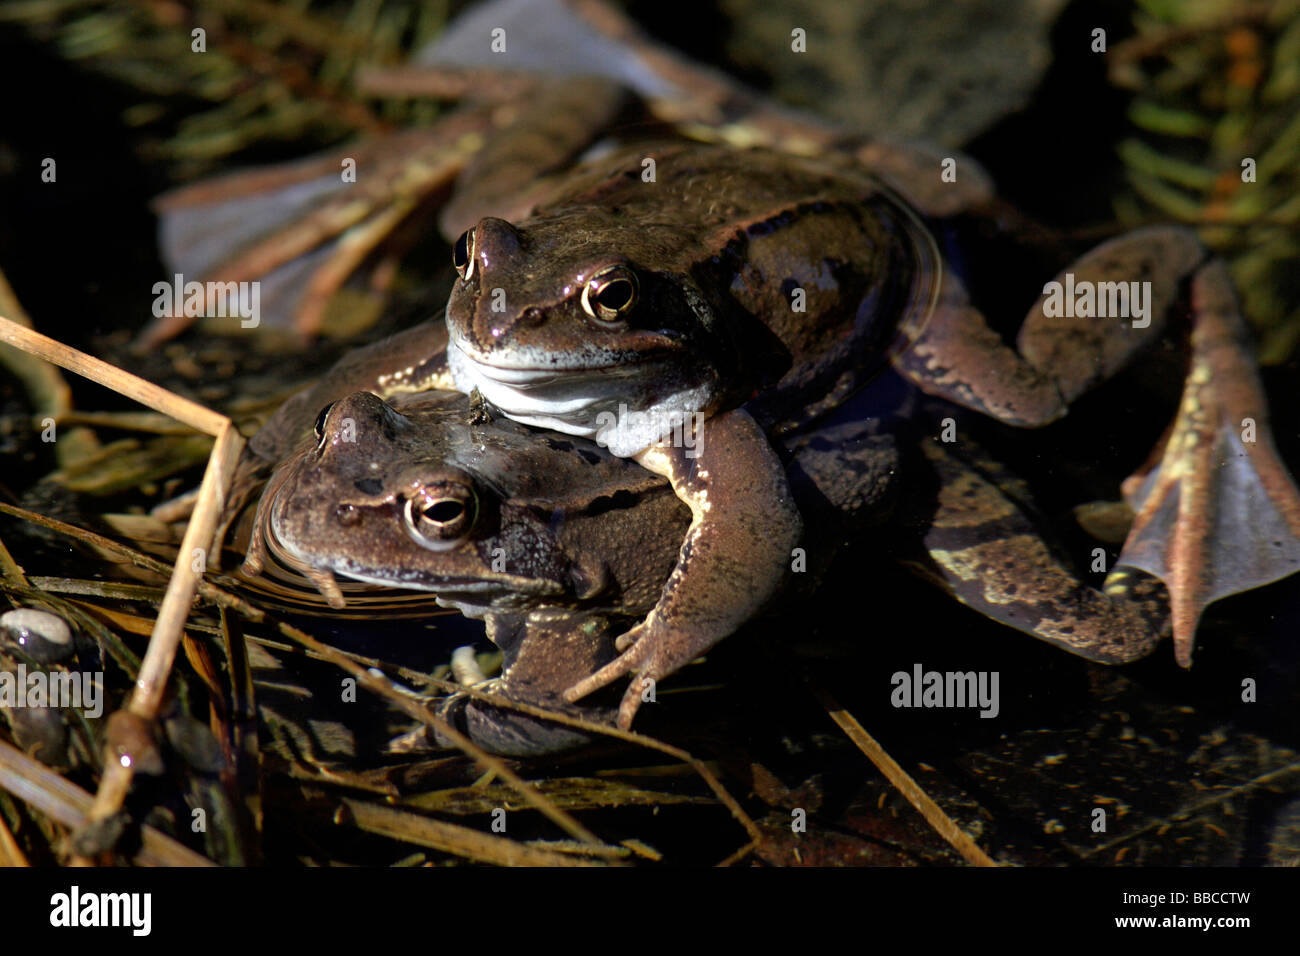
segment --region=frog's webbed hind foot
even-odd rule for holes
[[[1190,666],[1196,627],[1205,606],[1220,598],[1267,584],[1300,570],[1300,492],[1276,452],[1268,425],[1268,408],[1225,266],[1216,259],[1196,272],[1190,289],[1193,318],[1191,363],[1176,418],[1150,463],[1125,482],[1124,493],[1137,515],[1117,564],[1141,569],[1164,580],[1170,592],[1176,658],[1184,666]]]
[[[1125,663],[1148,655],[1168,631],[1168,593],[1158,580],[1141,572],[1118,571],[1109,576],[1102,591],[1091,587],[1053,553],[1040,534],[1039,527],[1021,505],[1005,472],[977,454],[967,461],[937,442],[924,442],[922,449],[939,480],[938,503],[926,517],[923,541],[929,560],[918,569],[963,603],[989,617],[1080,656],[1105,663]]]

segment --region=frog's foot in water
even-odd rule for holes
[[[935,314],[894,359],[897,369],[925,390],[1015,425],[1036,427],[1058,418],[1072,400],[1114,375],[1162,333],[1170,316],[1187,306],[1191,317],[1191,354],[1182,398],[1174,423],[1149,464],[1124,485],[1137,517],[1116,565],[1139,569],[1162,579],[1169,588],[1176,658],[1184,666],[1190,665],[1196,627],[1205,606],[1220,598],[1267,584],[1300,570],[1300,492],[1278,457],[1269,431],[1267,405],[1225,266],[1211,257],[1189,229],[1157,226],[1124,235],[1096,247],[1044,288],[1044,299],[1031,309],[1018,335],[1018,352],[1003,344],[968,301],[958,282],[946,281]],[[1053,296],[1059,301],[1064,290],[1069,308],[1048,308]]]
[[[1268,424],[1267,404],[1224,263],[1215,259],[1196,271],[1190,291],[1194,319],[1191,362],[1177,416],[1149,464],[1125,482],[1124,493],[1137,514],[1117,564],[1141,569],[1164,580],[1170,592],[1175,652],[1179,664],[1190,667],[1196,628],[1205,606],[1220,598],[1267,584],[1300,570],[1300,492],[1278,456]]]
[[[628,728],[642,700],[644,682],[668,676],[738,629],[775,594],[790,571],[791,552],[802,535],[802,520],[792,498],[783,467],[764,434],[747,412],[738,409],[715,416],[699,426],[694,447],[680,448],[662,441],[637,457],[638,463],[669,478],[678,497],[691,507],[693,519],[679,553],[678,561],[656,605],[643,621],[616,640],[621,656],[564,692],[571,703],[633,671],[639,675],[626,692],[619,710],[619,727]]]

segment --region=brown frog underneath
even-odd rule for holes
[[[266,556],[310,578],[336,606],[365,583],[435,592],[440,601],[486,621],[489,637],[505,650],[504,675],[489,688],[498,695],[589,719],[613,719],[604,704],[576,707],[563,700],[563,690],[611,659],[620,622],[641,617],[653,603],[675,560],[676,543],[690,516],[662,480],[586,441],[476,416],[460,395],[403,396],[390,404],[360,392],[323,408],[314,434],[277,467],[256,517],[267,549],[254,551],[249,569],[258,570]],[[959,451],[941,442],[921,440],[918,452],[899,452],[889,428],[908,429],[920,416],[909,407],[902,413],[839,422],[787,439],[787,477],[808,520],[800,554],[807,563],[789,597],[810,595],[822,571],[844,545],[890,540],[901,558],[986,615],[1071,650],[1095,630],[1108,635],[1118,648],[1151,648],[1168,629],[1168,605],[1160,582],[1140,573],[1113,579],[1105,593],[1089,587],[1047,546],[1009,477],[965,440]],[[477,743],[500,753],[532,754],[576,745],[583,735],[536,718],[460,697],[445,706]]]

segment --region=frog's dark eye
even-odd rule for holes
[[[474,242],[473,229],[464,232],[458,237],[453,246],[453,264],[461,279],[468,280],[472,277],[474,269]]]
[[[315,436],[318,441],[323,441],[325,436],[325,427],[329,413],[335,405],[335,402],[331,402],[323,407],[315,420],[314,429]]]
[[[597,319],[608,322],[619,320],[635,306],[638,290],[636,274],[625,266],[612,266],[596,274],[585,286],[582,294],[581,303],[587,314]]]
[[[450,550],[460,544],[472,530],[477,519],[478,507],[477,495],[471,486],[457,482],[440,482],[423,487],[405,499],[403,517],[408,535],[419,545],[434,551]]]

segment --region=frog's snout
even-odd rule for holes
[[[327,448],[338,445],[353,449],[361,443],[391,441],[398,432],[410,427],[410,422],[376,394],[362,391],[354,393],[325,405],[318,413],[314,427],[317,454],[322,454]]]

